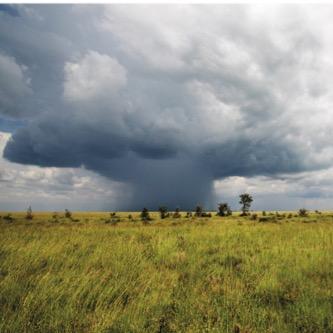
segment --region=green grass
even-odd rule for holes
[[[0,332],[42,332],[101,332],[105,333],[158,332],[269,332],[273,333],[296,332],[333,332],[333,214],[312,214],[308,217],[277,218],[261,223],[238,215],[226,218],[169,219],[160,221],[156,212],[150,225],[143,225],[136,212],[132,214],[136,221],[132,222],[127,219],[128,213],[120,213],[121,221],[116,225],[104,222],[110,220],[108,213],[73,213],[74,221],[64,218],[62,212],[56,220],[51,213],[36,213],[32,221],[24,220],[24,213],[11,214],[15,219],[11,222],[2,218],[7,214],[2,212],[0,222]]]

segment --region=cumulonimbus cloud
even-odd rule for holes
[[[330,7],[282,6],[262,11],[262,7],[221,5],[217,6],[76,6],[57,6],[62,17],[57,20],[48,6],[30,6],[39,16],[46,19],[37,23],[30,17],[25,16],[0,18],[6,26],[12,25],[16,32],[28,25],[30,30],[45,28],[44,32],[58,41],[60,49],[47,69],[44,59],[52,59],[52,49],[39,47],[36,51],[37,64],[32,61],[30,52],[20,54],[20,60],[30,71],[35,104],[39,111],[25,126],[15,132],[5,148],[4,156],[13,162],[46,166],[71,167],[83,166],[105,176],[131,185],[133,198],[127,208],[163,204],[186,208],[199,202],[204,203],[211,201],[213,180],[233,176],[274,176],[328,168],[332,165],[333,150],[331,146],[333,131],[331,80],[333,62],[329,56],[332,50]],[[6,41],[6,52],[13,55],[17,53],[17,42]],[[69,45],[65,52],[62,45]]]

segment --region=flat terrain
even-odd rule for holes
[[[127,213],[119,213],[120,223],[115,217],[112,221],[109,213],[73,213],[72,219],[65,218],[63,212],[52,218],[53,213],[36,213],[33,220],[25,220],[25,213],[12,214],[12,220],[2,211],[0,222],[0,333],[39,332],[43,333],[70,332],[137,333],[198,332],[272,332],[276,333],[297,332],[333,332],[333,213],[311,214],[307,217],[270,215],[259,222],[261,212],[256,220],[234,214],[230,217],[194,218],[169,219],[161,221],[156,213],[150,225],[144,225],[138,217],[139,213],[131,213],[135,220],[130,222]]]

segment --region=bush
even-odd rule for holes
[[[141,220],[145,222],[148,221],[152,220],[151,219],[149,212],[147,208],[143,208],[143,209],[140,215]]]
[[[51,222],[55,222],[53,223],[59,222],[59,216],[57,212],[53,212],[52,217],[52,218]]]
[[[8,222],[13,222],[14,220],[14,219],[11,215],[11,213],[6,214],[8,215],[3,216],[3,220],[7,221]]]
[[[258,222],[266,222],[277,223],[279,219],[280,218],[275,217],[277,216],[271,215],[273,216],[266,216],[260,217],[258,218]]]
[[[266,211],[262,211],[262,216],[266,216],[266,214],[267,216]]]
[[[218,206],[218,210],[217,215],[220,216],[228,216],[232,214],[232,213],[231,209],[227,203],[220,203]]]
[[[160,213],[160,218],[163,219],[164,219],[170,215],[168,215],[168,211],[167,207],[163,206],[160,206],[158,210]]]
[[[305,208],[301,208],[300,210],[299,208],[298,215],[301,217],[307,217],[308,216],[308,212]]]
[[[203,207],[199,205],[197,205],[195,209],[195,216],[197,217],[201,217],[203,213]]]
[[[255,213],[253,214],[251,214],[250,219],[253,220],[257,220],[258,215]]]
[[[208,218],[212,217],[212,214],[211,213],[207,213],[203,212],[201,215],[201,217],[210,217]]]
[[[192,216],[192,212],[187,212],[185,216],[187,218],[191,218]]]
[[[181,218],[180,209],[178,208],[177,207],[173,215],[173,218]]]
[[[26,217],[27,220],[32,220],[33,218],[33,216],[31,206],[29,206],[28,210],[27,208]]]
[[[65,217],[68,218],[72,218],[72,213],[67,209],[65,209]]]

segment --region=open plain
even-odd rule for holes
[[[185,217],[160,219],[158,213],[151,213],[152,221],[142,222],[138,212],[110,214],[105,212],[87,213],[74,212],[69,219],[62,213],[34,213],[33,219],[27,220],[24,213],[14,213],[2,212],[0,222],[0,329],[2,333],[13,332],[109,332],[272,332],[333,333],[333,213],[312,213],[305,217],[298,216],[296,212],[278,213],[267,213],[264,218],[259,211],[255,217],[241,217],[237,212],[228,217],[220,217],[212,213],[212,218]]]

